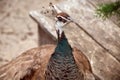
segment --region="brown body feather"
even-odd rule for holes
[[[46,45],[36,48],[34,48],[25,52],[21,55],[19,56],[15,59],[5,65],[1,67],[0,68],[0,80],[45,80],[45,72],[47,65],[52,53],[53,53],[56,46],[52,45]],[[85,76],[86,77],[85,73],[86,74],[92,74],[92,72],[90,64],[88,60],[85,55],[78,50],[79,49],[73,48],[73,54],[75,59],[75,63],[76,62],[79,69],[79,70],[83,72]]]

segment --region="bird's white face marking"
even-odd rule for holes
[[[67,24],[71,22],[72,22],[72,20],[68,14],[64,13],[58,13],[58,14],[55,19],[56,19],[55,28],[56,26],[57,33],[59,30],[59,32],[60,37],[63,31],[63,27]]]
[[[61,35],[63,31],[63,27],[65,24],[64,23],[60,21],[56,21],[56,22],[55,26],[57,31],[59,31],[60,36]]]

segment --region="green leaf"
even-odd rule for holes
[[[113,15],[115,15],[120,16],[120,1],[117,1],[115,2],[103,4],[98,5],[98,8],[96,9],[96,13],[98,17],[103,17],[101,18],[105,19],[112,16]]]

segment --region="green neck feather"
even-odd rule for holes
[[[68,42],[68,41],[63,31],[62,34],[60,38],[58,38],[58,42],[57,47],[56,46],[55,52],[59,53],[64,56],[67,55],[73,54],[72,53],[72,49]]]

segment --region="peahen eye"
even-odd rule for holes
[[[59,21],[62,21],[62,18],[61,17],[57,17]]]

